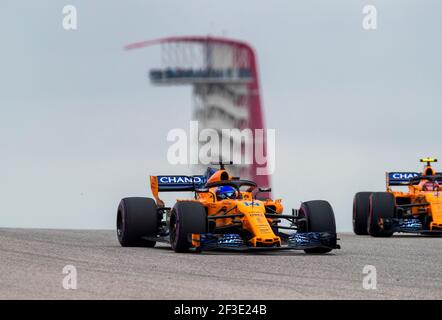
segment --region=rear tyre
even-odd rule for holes
[[[153,199],[140,197],[123,198],[118,206],[117,219],[117,237],[122,247],[154,247],[156,242],[144,239],[142,237],[156,236],[158,229],[158,224],[159,220],[156,203]]]
[[[332,208],[328,201],[321,200],[316,200],[312,201],[303,202],[300,209],[300,214],[307,218],[307,232],[327,232],[332,234],[336,234],[336,227],[334,213]],[[321,254],[330,252],[333,249],[327,248],[312,248],[304,250],[307,253],[321,253]]]
[[[391,237],[393,234],[393,232],[384,230],[380,227],[379,222],[381,218],[386,219],[390,219],[394,218],[395,214],[395,201],[394,197],[391,193],[385,192],[377,192],[370,195],[369,208],[370,206],[367,226],[368,224],[368,232],[371,236],[376,237]]]
[[[369,214],[370,204],[370,197],[373,192],[359,192],[355,194],[353,202],[353,230],[356,235],[368,235],[367,227],[368,227],[367,223]]]
[[[200,234],[207,233],[207,216],[206,211],[203,205],[197,202],[177,202],[175,205],[171,213],[170,222],[170,240],[172,248],[175,252],[188,252],[191,245],[191,234]]]

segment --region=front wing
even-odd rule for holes
[[[378,223],[382,230],[389,232],[409,233],[420,234],[427,234],[442,235],[442,230],[431,230],[425,229],[419,219],[399,219],[395,218],[391,219],[386,219],[381,218]]]
[[[282,237],[283,243],[281,246],[264,246],[256,247],[250,246],[244,243],[240,236],[236,234],[226,234],[222,235],[214,234],[200,234],[199,246],[195,249],[203,251],[215,250],[224,251],[264,251],[287,250],[302,250],[318,248],[335,249],[340,249],[340,247],[337,243],[337,235],[329,233],[311,232],[301,233],[300,232]]]

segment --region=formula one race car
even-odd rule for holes
[[[121,246],[141,246],[152,247],[158,242],[168,242],[176,252],[198,251],[215,249],[240,251],[249,250],[267,250],[300,249],[308,253],[326,253],[338,248],[334,213],[329,203],[321,200],[303,202],[299,210],[292,210],[292,214],[283,214],[281,199],[275,200],[268,199],[258,200],[257,195],[271,192],[270,188],[258,188],[254,182],[233,177],[224,169],[225,163],[220,162],[220,169],[208,168],[205,175],[197,176],[150,176],[152,193],[155,199],[135,197],[122,199],[118,207],[117,220],[117,235]],[[189,191],[194,193],[194,199],[177,201],[173,208],[167,208],[157,194],[163,191]],[[282,220],[289,222],[284,225],[280,224]],[[280,231],[285,229],[291,233]]]
[[[422,173],[412,172],[386,172],[386,192],[360,192],[355,195],[353,205],[353,229],[356,235],[365,235],[369,234],[376,237],[390,237],[395,232],[431,234],[442,234],[442,197],[440,183],[442,183],[442,173],[435,172],[431,165],[432,162],[437,162],[437,159],[429,158],[419,160],[426,164]],[[405,192],[399,191],[393,191],[391,186],[407,186],[409,190]]]

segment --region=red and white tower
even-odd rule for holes
[[[259,81],[256,58],[253,48],[245,42],[224,38],[207,36],[183,36],[179,37],[170,37],[135,43],[125,46],[127,50],[157,45],[161,45],[161,56],[162,64],[161,68],[150,70],[150,78],[152,83],[160,85],[172,85],[189,84],[193,86],[193,98],[194,104],[193,119],[198,121],[199,131],[207,128],[216,129],[221,137],[222,129],[251,129],[254,138],[255,129],[265,129],[260,96]],[[261,186],[270,186],[270,180],[268,175],[257,175],[257,168],[262,166],[256,162],[255,156],[249,154],[248,158],[252,160],[252,164],[237,163],[230,169],[234,175],[254,180]],[[241,139],[240,143],[242,144],[240,158],[244,159],[246,150],[253,150],[257,143],[262,143],[262,151],[267,152],[265,136],[263,141]],[[223,155],[212,155],[224,161],[233,160],[232,149],[230,159],[223,158]]]

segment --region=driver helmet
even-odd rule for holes
[[[422,189],[424,191],[438,191],[439,189],[439,183],[437,181],[431,182],[432,181],[428,181],[424,183]]]
[[[216,190],[216,196],[218,200],[231,199],[236,199],[237,195],[237,193],[234,187],[230,186],[219,186]]]

